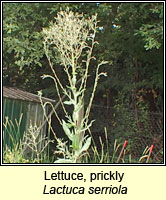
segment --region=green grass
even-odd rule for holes
[[[50,142],[47,137],[43,139],[46,140],[45,146],[40,150],[38,147],[42,141],[37,139],[40,133],[36,131],[39,129],[35,126],[31,126],[28,130],[30,131],[26,135],[22,140],[15,136],[19,134],[21,119],[21,115],[19,122],[15,121],[14,123],[7,119],[4,125],[4,129],[3,134],[4,134],[8,134],[11,142],[10,146],[5,145],[3,149],[3,162],[6,163],[54,163],[56,159],[56,155],[50,157],[49,152],[49,144]],[[132,158],[131,152],[130,151],[130,147],[128,146],[123,149],[123,143],[119,143],[119,141],[115,139],[114,145],[110,146],[108,142],[108,134],[105,128],[105,133],[106,143],[104,144],[100,137],[100,144],[101,148],[99,150],[93,141],[90,149],[83,154],[80,160],[81,163],[138,163],[147,163],[147,162],[151,163],[152,161],[150,157],[150,147],[146,147],[144,151],[140,157],[136,159]],[[29,154],[27,154],[27,148],[24,147],[29,147]],[[3,135],[3,138],[7,138]]]

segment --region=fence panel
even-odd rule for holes
[[[153,162],[157,162],[162,163],[163,161],[163,142],[164,144],[163,137],[164,137],[163,132],[163,113],[157,113],[145,111],[137,111],[126,109],[121,109],[103,106],[93,105],[92,107],[90,119],[96,119],[91,129],[96,145],[100,147],[100,143],[99,136],[105,144],[105,136],[104,127],[106,127],[108,134],[108,138],[110,146],[114,145],[115,138],[122,143],[126,140],[128,141],[128,146],[129,152],[133,158],[137,159],[142,156],[143,152],[147,146],[150,147],[153,143],[154,149],[152,153],[152,158]]]

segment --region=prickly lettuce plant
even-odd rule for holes
[[[52,71],[53,75],[44,75],[43,78],[49,78],[53,79],[58,96],[62,107],[65,114],[65,120],[59,118],[57,111],[54,109],[55,114],[63,128],[64,131],[70,141],[71,145],[69,148],[65,141],[65,143],[61,140],[57,138],[58,145],[57,146],[58,150],[57,153],[63,154],[63,158],[59,159],[54,162],[65,163],[75,163],[81,161],[81,157],[83,153],[87,151],[91,143],[91,137],[84,134],[92,125],[93,121],[89,121],[89,116],[94,96],[100,75],[106,76],[105,72],[100,73],[99,69],[101,65],[107,63],[103,61],[96,68],[96,74],[94,82],[93,89],[88,106],[84,112],[84,99],[85,93],[87,86],[88,75],[90,63],[92,59],[96,59],[92,55],[93,48],[97,42],[95,39],[96,32],[98,28],[97,25],[97,15],[93,16],[87,19],[82,14],[74,13],[68,10],[59,12],[55,18],[55,22],[51,22],[49,28],[43,29],[44,39],[44,48],[50,67]],[[53,55],[57,55],[57,60],[59,64],[63,67],[68,80],[68,85],[64,86],[61,80],[62,77],[59,77],[54,66],[55,59]],[[73,106],[72,114],[69,114],[67,110],[66,106]],[[61,90],[66,97],[66,100],[64,101],[61,95]],[[43,104],[41,101],[43,107],[45,107],[47,103]]]

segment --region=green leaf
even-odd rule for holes
[[[62,126],[65,133],[70,140],[73,141],[73,135],[70,130],[67,124],[63,119],[62,122]]]
[[[80,131],[83,132],[90,128],[92,125],[92,123],[96,120],[92,120],[89,125],[88,125],[84,128]]]
[[[83,151],[87,151],[89,147],[91,144],[91,137],[89,137],[84,144],[80,152],[81,154]]]
[[[74,103],[74,101],[72,100],[68,101],[65,101],[64,104],[69,105],[73,105]]]

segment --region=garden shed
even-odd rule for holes
[[[11,135],[12,133],[12,137],[17,138],[17,141],[23,138],[23,134],[26,134],[27,131],[30,126],[30,122],[33,125],[37,125],[37,127],[42,127],[40,131],[41,138],[42,137],[44,137],[46,133],[47,123],[44,123],[45,119],[42,106],[41,107],[39,96],[19,89],[18,88],[8,87],[4,87],[3,85],[3,124],[5,124],[8,126],[3,126],[3,148],[7,145],[12,148],[12,141],[10,133]],[[51,102],[53,105],[56,101],[46,98],[42,97],[42,101],[45,102]],[[48,106],[47,108],[46,106],[46,113],[48,114],[49,110]],[[18,124],[21,117],[20,125],[19,128],[17,124]],[[9,123],[6,122],[11,122]]]

